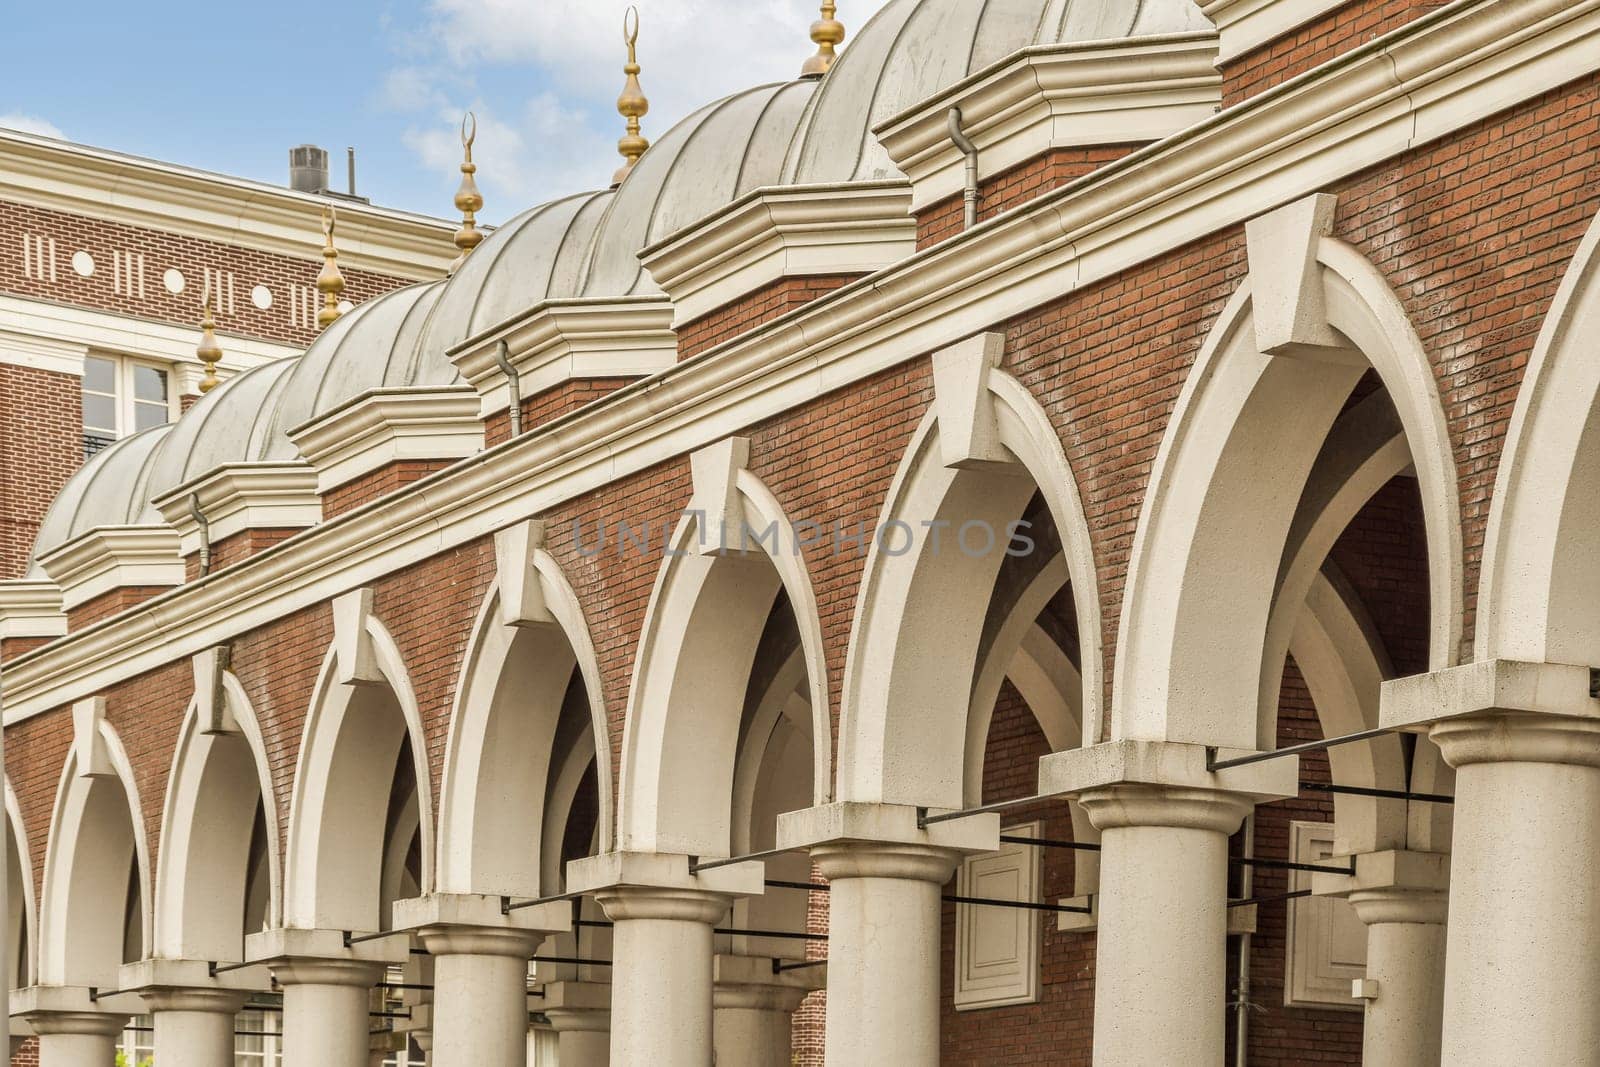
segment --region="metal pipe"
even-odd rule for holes
[[[212,560],[209,523],[198,503],[198,493],[190,493],[188,507],[191,517],[196,523],[200,539],[198,566],[198,575],[204,578],[209,572]]]
[[[1026,806],[1065,795],[1060,793],[1034,795],[936,814],[928,814],[928,807],[917,807],[917,823],[919,830],[935,824],[969,817],[975,815],[1003,811],[1018,807]]]
[[[947,115],[947,130],[952,141],[965,158],[963,195],[964,215],[964,229],[970,229],[976,224],[978,200],[978,148],[965,134],[962,127],[962,113],[960,107],[952,107]]]
[[[1248,1035],[1249,1027],[1252,935],[1247,932],[1239,934],[1237,980],[1234,1006],[1235,1016],[1235,1067],[1248,1067]],[[1255,815],[1253,811],[1244,820],[1241,860],[1253,860],[1255,830]],[[1243,897],[1249,898],[1253,891],[1253,865],[1247,862],[1242,865],[1241,888]]]
[[[942,901],[969,905],[1002,907],[1059,913],[1092,914],[1094,909],[1088,906],[1060,905],[1027,901],[1020,901],[950,894],[941,896]]]
[[[1418,793],[1402,790],[1394,790],[1303,781],[1299,783],[1302,790],[1313,792],[1395,799],[1428,803],[1453,804],[1455,797],[1443,794]]]
[[[1394,728],[1381,727],[1328,739],[1303,743],[1266,752],[1258,752],[1243,756],[1220,760],[1216,758],[1218,750],[1216,746],[1208,746],[1206,768],[1208,772],[1252,764],[1291,755],[1322,750],[1346,744],[1372,739],[1395,732]]]
[[[352,197],[356,197],[356,155],[354,146],[347,146],[348,176],[348,194]]]
[[[520,388],[520,375],[510,361],[508,343],[502,339],[497,345],[495,357],[498,366],[506,377],[509,396],[509,416],[510,436],[514,438],[521,435],[523,427]]]

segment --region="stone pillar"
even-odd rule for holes
[[[403,932],[348,944],[343,931],[320,929],[276,929],[253,934],[245,939],[248,959],[269,966],[284,995],[284,1064],[315,1064],[319,1067],[367,1067],[372,1050],[371,992],[389,965],[403,965],[410,957],[410,935]]]
[[[559,1063],[564,1067],[608,1067],[611,1029],[610,1009],[611,997],[609,984],[597,982],[560,981],[547,983],[544,988],[542,1010],[557,1036]]]
[[[840,802],[781,815],[778,827],[779,847],[808,846],[821,874],[830,882],[826,1033],[826,1059],[833,1064],[895,1063],[915,1067],[938,1064],[941,892],[962,855],[998,847],[999,819],[993,813],[918,827],[918,808],[902,805]]]
[[[714,961],[714,1041],[717,1067],[788,1067],[792,1062],[792,1015],[813,987],[803,975],[822,975],[825,965],[789,971],[775,970],[782,961],[764,957],[718,954]]]
[[[712,1061],[712,949],[714,925],[727,915],[735,895],[762,892],[763,867],[753,862],[693,873],[687,856],[638,853],[614,853],[573,861],[568,868],[568,886],[576,891],[591,892],[612,921],[611,1060],[619,1065],[650,1064],[654,1067],[703,1067]]]
[[[1101,836],[1093,1058],[1094,1067],[1145,1067],[1150,1064],[1221,1065],[1225,1052],[1228,839],[1255,802],[1298,793],[1298,762],[1292,755],[1215,773],[1207,771],[1207,747],[1179,742],[1122,740],[1054,754],[1041,760],[1041,793],[1073,793]],[[1221,758],[1247,754],[1223,749]]]
[[[20,1016],[37,1038],[41,1067],[105,1067],[114,1061],[118,1038],[128,1023],[129,1012],[109,1010],[108,998],[91,999],[92,989],[78,986],[33,986],[11,991],[10,1007],[13,1016]]]
[[[213,989],[168,989],[147,990],[143,995],[154,1017],[156,1055],[162,1067],[233,1067],[235,1047],[235,1018],[248,997],[242,992]]]

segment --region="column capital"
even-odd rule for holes
[[[139,990],[151,1012],[180,1012],[221,1014],[231,1016],[241,1011],[249,996],[243,991],[212,988],[155,987]]]
[[[1446,762],[1458,769],[1472,764],[1498,762],[1522,762],[1564,764],[1595,768],[1600,766],[1600,718],[1578,717],[1528,711],[1498,711],[1464,715],[1435,722],[1429,730],[1429,736],[1439,748]]]
[[[610,1028],[611,988],[609,983],[597,982],[558,981],[545,983],[541,996],[530,999],[535,1010],[544,1014],[550,1021],[551,1027],[558,1032],[607,1032]]]
[[[383,976],[386,966],[379,962],[349,959],[287,958],[272,960],[271,966],[275,977],[280,985],[318,985],[364,987],[375,985]]]
[[[401,931],[368,940],[355,940],[345,931],[325,929],[276,928],[248,935],[245,944],[246,956],[249,961],[270,966],[279,980],[283,981],[281,968],[293,965],[300,967],[302,973],[308,973],[307,968],[313,963],[371,965],[381,969],[385,966],[404,964],[410,960],[411,933]],[[302,981],[321,981],[317,979],[298,979]],[[347,984],[334,981],[328,984]]]
[[[1130,827],[1167,827],[1204,830],[1231,835],[1238,827],[1257,801],[1250,796],[1214,789],[1127,783],[1106,785],[1082,792],[1077,799],[1093,825],[1100,831]]]
[[[36,985],[11,990],[9,1006],[10,1015],[24,1017],[38,1034],[102,1034],[102,1030],[95,1029],[96,1025],[112,1026],[111,1033],[119,1033],[128,1019],[141,1005],[137,998],[124,995],[113,997],[96,997],[96,990],[85,986]]]
[[[530,956],[547,935],[571,930],[572,902],[558,901],[506,911],[503,897],[472,894],[432,894],[393,903],[393,925],[397,930],[414,930],[430,953],[447,954]]]
[[[961,850],[931,845],[873,841],[846,840],[821,843],[811,846],[811,856],[822,876],[830,881],[843,878],[875,878],[921,881],[944,885],[965,853]]]
[[[1354,890],[1349,893],[1347,899],[1363,923],[1369,926],[1390,923],[1405,923],[1431,925],[1443,925],[1447,922],[1448,892],[1405,887]]]
[[[772,958],[731,954],[716,954],[713,963],[713,1007],[793,1012],[810,992],[825,988],[826,963],[819,961],[817,966],[781,971],[775,968],[781,962]]]
[[[948,809],[921,809],[912,805],[841,801],[780,814],[777,825],[778,847],[811,849],[815,857],[820,846],[875,845],[944,850],[954,855],[991,852],[999,847],[1000,816],[993,811],[922,827],[918,825],[922,810],[938,813]]]
[[[1354,864],[1354,874],[1316,872],[1312,879],[1312,889],[1315,895],[1353,897],[1357,892],[1374,893],[1390,892],[1423,895],[1432,894],[1447,895],[1450,881],[1450,856],[1444,853],[1391,849],[1357,854],[1348,857]]]
[[[1589,666],[1503,660],[1486,660],[1383,682],[1381,690],[1379,719],[1381,726],[1418,731],[1449,721],[1508,712],[1523,712],[1543,716],[1600,720],[1600,700],[1593,695],[1594,673]]]
[[[1247,805],[1298,796],[1298,756],[1285,756],[1212,772],[1206,769],[1213,755],[1220,760],[1255,754],[1249,751],[1185,742],[1124,739],[1049,754],[1040,760],[1039,785],[1040,794],[1075,795],[1111,786],[1143,786],[1233,794]]]
[[[711,924],[722,918],[732,905],[733,896],[700,889],[686,889],[633,885],[617,885],[595,891],[595,898],[612,922],[640,919],[685,921]]]
[[[43,1011],[22,1013],[37,1036],[77,1035],[115,1038],[124,1030],[130,1019],[130,1015],[102,1012]]]
[[[518,929],[439,925],[420,928],[417,932],[423,947],[434,956],[455,955],[502,956],[527,960],[534,954],[545,935],[541,932]]]

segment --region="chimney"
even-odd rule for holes
[[[300,192],[317,193],[325,191],[328,186],[328,152],[316,145],[300,145],[290,149],[290,188]]]

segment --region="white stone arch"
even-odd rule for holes
[[[609,848],[612,798],[610,751],[597,654],[578,597],[539,535],[531,542],[517,535],[496,539],[503,578],[487,592],[467,649],[453,707],[442,779],[438,844],[438,891],[450,893],[482,893],[533,898],[559,890],[561,828],[548,825],[557,818],[563,827],[579,782],[591,759],[596,767],[601,845]],[[553,749],[563,705],[574,670],[584,687],[589,720],[582,767],[551,762],[564,757]],[[525,598],[512,584],[520,582],[534,586]],[[557,853],[553,867],[545,854],[553,841]]]
[[[5,979],[11,988],[33,984],[37,980],[38,922],[30,844],[20,804],[11,781],[6,777],[4,798],[7,842],[6,873]]]
[[[1306,255],[1302,290],[1272,259],[1242,284],[1221,314],[1186,381],[1155,461],[1133,544],[1120,624],[1121,648],[1114,669],[1113,737],[1198,743],[1246,749],[1275,747],[1272,714],[1260,704],[1267,624],[1291,522],[1318,453],[1354,385],[1369,366],[1378,373],[1400,418],[1419,483],[1430,568],[1430,661],[1435,670],[1454,663],[1459,654],[1462,594],[1461,532],[1454,462],[1432,366],[1402,308],[1380,273],[1358,251],[1332,237],[1301,233]],[[1260,336],[1276,337],[1280,327],[1287,341],[1264,345]],[[1253,292],[1265,286],[1268,295],[1259,311]],[[1302,342],[1298,331],[1309,332],[1317,343]]]
[[[168,780],[155,882],[154,955],[160,958],[235,961],[243,959],[243,937],[252,932],[242,927],[249,887],[250,848],[259,806],[264,816],[268,891],[267,925],[278,926],[282,915],[282,870],[277,802],[267,749],[252,704],[235,674],[221,672],[216,695],[195,696],[186,711]],[[221,709],[206,707],[217,695],[223,699]]]
[[[125,923],[130,872],[137,880],[140,906],[137,918],[140,946],[153,944],[152,881],[148,842],[133,767],[114,727],[103,716],[103,699],[93,698],[100,711],[82,715],[74,708],[75,734],[58,786],[46,851],[38,925],[37,976],[39,985],[115,987],[128,933]]]
[[[671,533],[646,614],[631,684],[621,763],[618,843],[622,850],[721,856],[731,854],[734,781],[740,728],[751,664],[764,626],[781,587],[790,601],[805,663],[813,730],[811,801],[825,803],[831,794],[827,670],[815,597],[793,524],[771,491],[747,467],[749,442],[733,438],[691,456],[695,480],[693,504]]]
[[[370,590],[358,590],[334,601],[335,639],[324,659],[304,727],[291,800],[284,882],[283,919],[285,927],[373,931],[387,928],[389,918],[382,906],[385,865],[385,825],[396,762],[403,742],[409,740],[417,798],[422,892],[432,887],[434,848],[432,800],[423,722],[399,648],[385,627],[371,612]]]
[[[1076,481],[1048,416],[1021,383],[999,369],[999,336],[985,335],[935,355],[935,404],[917,429],[888,491],[878,526],[900,540],[877,538],[869,548],[847,651],[839,739],[839,795],[845,800],[959,808],[963,799],[971,693],[983,623],[1001,560],[960,550],[946,533],[937,546],[927,523],[952,522],[951,535],[968,521],[993,530],[1003,546],[1007,525],[1019,517],[1035,491],[1041,492],[1057,531],[1073,593],[1080,642],[1082,742],[1098,741],[1103,689],[1100,610],[1094,555]]]
[[[1474,651],[1478,660],[1503,659],[1585,665],[1600,664],[1600,492],[1600,318],[1600,220],[1598,216],[1580,243],[1547,314],[1531,354],[1503,444],[1486,531],[1477,607]]]

